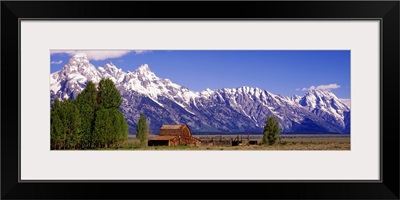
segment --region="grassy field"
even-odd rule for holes
[[[260,145],[252,145],[230,146],[214,146],[210,145],[192,146],[144,146],[146,147],[141,146],[138,140],[134,138],[130,138],[123,144],[119,147],[114,148],[100,149],[98,150],[350,150],[350,137],[303,137],[293,137],[291,138],[282,138],[280,143],[275,144],[270,146]],[[256,139],[260,142],[261,142],[261,139]]]

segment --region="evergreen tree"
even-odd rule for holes
[[[60,101],[57,99],[56,98],[54,102],[52,105],[51,116],[50,120],[51,120],[50,124],[51,134],[51,149],[58,149],[62,148],[66,137],[64,129],[64,126],[60,118],[60,113],[59,115],[60,109],[59,111],[60,105]]]
[[[82,117],[82,122],[81,126],[82,132],[82,139],[81,143],[83,148],[91,148],[94,144],[94,136],[93,134],[95,118],[95,114],[97,106],[96,97],[97,97],[97,93],[96,88],[93,82],[89,81],[86,86],[84,90],[78,95],[75,101],[76,104],[79,110]]]
[[[274,144],[279,137],[281,130],[278,120],[275,117],[271,116],[269,117],[268,117],[266,121],[266,125],[264,126],[263,137],[263,143],[267,145],[271,145]]]
[[[75,148],[80,146],[81,134],[81,117],[78,109],[71,100],[67,100],[63,102],[61,102],[56,99],[52,106],[51,117],[51,138],[52,148],[61,149],[59,148],[68,149]]]
[[[144,145],[146,140],[147,140],[148,133],[148,129],[146,121],[146,118],[144,114],[141,114],[139,119],[138,124],[136,128],[137,133],[136,135],[137,139],[139,139],[142,145]]]
[[[122,98],[118,90],[111,79],[101,79],[99,83],[98,90],[98,95],[97,100],[99,105],[101,109],[119,108],[122,102]]]
[[[109,109],[101,109],[96,112],[96,116],[94,130],[94,134],[95,138],[94,142],[96,147],[108,147],[110,143],[110,134],[111,136],[113,130],[112,123],[112,117],[110,116]]]
[[[53,111],[57,111],[59,109],[61,102],[58,98],[56,98],[53,103],[51,107],[52,112]]]
[[[124,117],[122,113],[117,109],[114,108],[110,109],[101,109],[96,112],[96,118],[95,123],[94,134],[96,139],[96,143],[98,147],[111,147],[117,145],[122,142],[126,141],[128,137],[128,126]]]
[[[64,101],[61,107],[62,108],[61,113],[61,119],[64,125],[64,129],[66,136],[66,148],[70,149],[74,149],[78,146],[80,146],[81,132],[81,119],[80,115],[79,110],[75,105],[72,100],[68,99],[69,100]]]
[[[66,149],[106,147],[112,147],[120,144],[128,139],[128,126],[124,116],[120,111],[119,107],[122,102],[122,97],[112,81],[108,79],[102,79],[99,84],[98,92],[93,82],[89,81],[83,91],[79,94],[75,100],[70,100],[62,101],[55,99],[51,107],[51,149]]]
[[[128,139],[128,125],[123,114],[117,109],[112,109],[112,113],[114,121],[113,120],[113,125],[115,128],[114,143],[116,143],[118,145],[124,142]]]
[[[110,79],[101,79],[99,83],[97,97],[98,110],[96,112],[96,117],[94,125],[94,129],[93,134],[96,139],[95,143],[101,146],[109,147],[127,140],[128,136],[128,126],[123,114],[119,111],[119,107],[122,102],[122,98],[118,90],[114,84]]]

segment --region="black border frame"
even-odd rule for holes
[[[90,2],[64,1],[55,2],[51,1],[1,1],[1,8],[1,82],[3,98],[0,98],[1,104],[1,198],[8,199],[80,199],[85,198],[106,199],[129,198],[154,199],[171,198],[175,199],[190,198],[203,199],[216,198],[241,199],[245,198],[292,199],[399,199],[399,65],[399,13],[400,3],[396,1],[355,1],[349,2],[335,1],[256,1],[252,2],[230,1],[212,2],[208,1],[198,2],[180,1],[171,2],[161,1],[157,2],[121,1],[117,2],[95,1]],[[256,20],[261,19],[334,19],[338,20],[359,19],[379,19],[381,23],[381,120],[381,181],[371,181],[341,182],[331,181],[327,182],[311,181],[248,181],[244,182],[230,181],[170,181],[116,182],[77,181],[41,182],[19,182],[19,137],[20,92],[19,55],[20,51],[19,26],[20,19],[117,19],[123,19],[200,19],[204,20],[233,19]],[[194,196],[189,197],[182,193],[171,193],[170,190],[177,187],[190,191],[200,187],[202,191],[209,191],[204,193],[195,192]],[[243,192],[223,192],[222,186],[228,186],[233,191]],[[158,191],[149,193],[133,191],[146,191],[148,189]],[[18,74],[18,80],[10,74]],[[273,192],[262,193],[265,189]]]
[[[226,179],[220,180],[166,180],[162,179],[156,180],[21,180],[21,132],[19,129],[18,138],[18,157],[18,182],[23,183],[53,183],[74,182],[97,183],[101,182],[118,183],[118,182],[123,183],[158,182],[162,183],[175,182],[217,182],[222,183],[237,182],[274,183],[278,182],[285,183],[302,183],[306,182],[313,183],[371,183],[382,182],[383,174],[381,170],[379,174],[380,179],[378,180],[334,180],[251,180],[247,179],[243,180],[230,180]],[[220,18],[216,19],[198,18],[187,18],[183,19],[173,18],[129,18],[114,19],[106,18],[91,18],[79,19],[69,18],[57,19],[53,18],[49,19],[37,18],[18,18],[19,30],[18,42],[20,47],[21,39],[20,33],[21,27],[21,21],[80,21],[84,20],[91,21],[128,21],[132,20],[137,21],[149,21],[153,20],[162,21],[217,21],[215,20],[224,21],[266,21],[264,20],[273,21],[287,21],[285,20],[294,21],[334,21],[378,21],[380,26],[379,29],[381,36],[383,29],[383,20],[380,18],[367,18],[361,19],[345,18],[334,18],[324,19],[320,18],[316,19],[302,18],[276,18],[272,19],[264,18],[247,19],[241,18]],[[382,147],[383,127],[379,126],[379,157],[379,169],[382,169]],[[382,59],[380,59],[379,68],[380,97],[379,101],[382,102],[383,79],[382,66]],[[18,50],[18,58],[19,62],[18,69],[18,81],[21,82],[21,49]],[[379,48],[382,49],[383,43],[383,38],[379,37]],[[18,127],[21,128],[21,116],[19,111],[18,120]],[[19,84],[19,101],[18,107],[21,108],[20,100],[21,88]],[[382,104],[380,104],[380,116],[382,116]],[[380,52],[380,58],[384,55],[381,50]],[[380,124],[382,124],[382,118],[380,118]]]

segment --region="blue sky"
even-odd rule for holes
[[[119,51],[95,51],[91,50],[86,52],[91,63],[97,67],[102,66],[110,61],[124,71],[133,71],[142,64],[148,64],[151,70],[160,78],[166,78],[193,91],[201,91],[207,89],[233,88],[243,86],[256,87],[267,90],[273,93],[287,96],[302,95],[310,88],[317,88],[330,90],[340,98],[350,99],[350,51],[344,50],[335,51],[327,50],[281,50],[277,51],[273,50],[175,50],[169,51],[165,50],[145,51],[136,50],[130,51],[123,50]],[[51,51],[51,73],[60,70],[68,61],[75,51]]]

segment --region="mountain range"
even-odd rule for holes
[[[295,95],[290,97],[275,94],[259,88],[243,86],[236,88],[225,88],[213,90],[208,89],[201,92],[194,92],[183,86],[176,84],[168,79],[160,78],[154,74],[146,63],[142,65],[132,72],[125,72],[118,68],[111,62],[97,68],[90,62],[85,54],[76,54],[70,58],[67,64],[59,71],[50,74],[50,93],[51,103],[57,98],[64,100],[70,98],[74,99],[85,87],[88,81],[99,82],[101,78],[108,78],[113,81],[123,97],[123,101],[120,107],[120,111],[124,114],[130,128],[130,133],[134,135],[136,125],[141,113],[145,113],[152,133],[156,135],[162,124],[187,124],[193,132],[227,132],[234,133],[244,132],[261,133],[265,124],[267,116],[275,116],[280,123],[283,132],[304,133],[350,133],[350,108],[330,91],[314,89],[308,91],[302,96]]]

